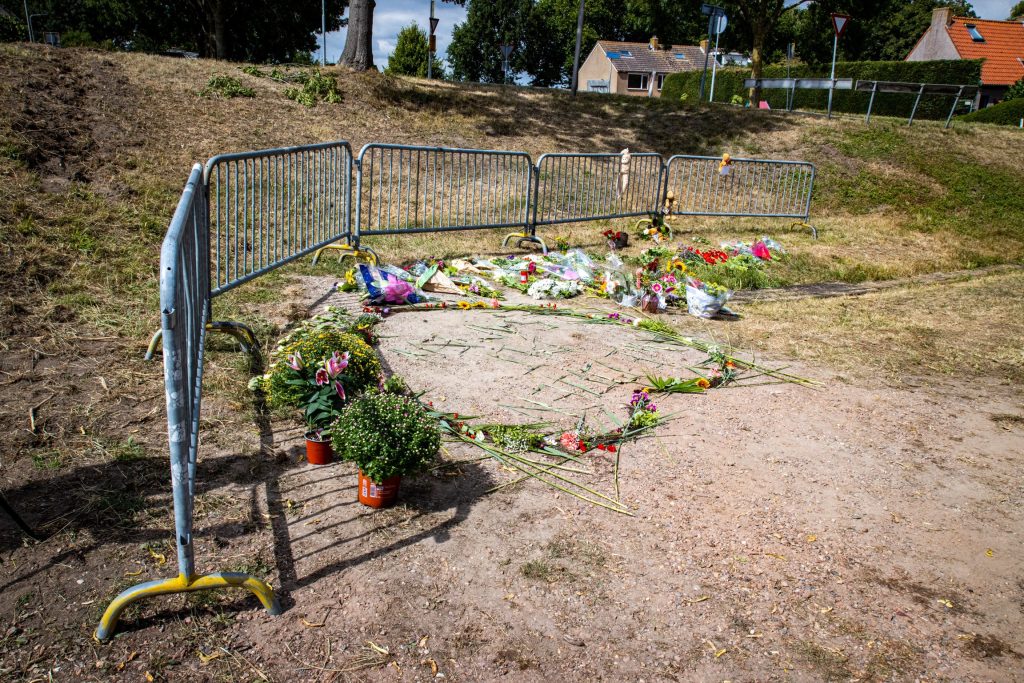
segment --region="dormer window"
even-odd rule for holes
[[[974,42],[985,42],[985,40],[978,30],[975,24],[965,24],[965,27]]]

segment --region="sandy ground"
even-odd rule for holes
[[[287,612],[273,619],[238,592],[203,604],[179,598],[154,599],[128,614],[113,645],[92,647],[97,666],[82,666],[97,607],[125,567],[97,549],[62,555],[61,562],[21,564],[32,549],[12,547],[14,532],[5,525],[4,603],[44,587],[62,596],[67,615],[55,620],[51,606],[32,611],[17,602],[16,628],[4,641],[47,627],[58,632],[50,647],[3,650],[14,681],[58,667],[54,680],[144,680],[146,673],[165,680],[380,681],[449,680],[620,681],[1024,680],[1024,575],[1021,570],[1024,488],[1019,475],[1024,443],[1021,397],[1005,388],[958,384],[939,391],[850,386],[811,366],[789,369],[822,382],[821,388],[768,384],[662,398],[662,412],[676,414],[651,437],[621,449],[621,494],[634,516],[602,510],[532,481],[485,493],[517,476],[463,445],[447,444],[442,456],[460,465],[405,481],[397,508],[373,512],[355,502],[355,476],[349,464],[304,465],[298,430],[291,421],[268,423],[230,440],[215,435],[217,420],[233,406],[206,406],[207,431],[196,536],[200,569],[217,570],[254,554],[261,558]],[[702,354],[654,345],[642,331],[514,312],[451,311],[395,313],[379,328],[384,365],[440,407],[491,422],[547,421],[570,428],[583,412],[594,427],[611,427],[643,373],[683,374]],[[614,496],[611,455],[590,456],[588,485]],[[322,297],[324,281],[309,277],[304,284],[311,306],[353,300]],[[167,576],[174,561],[162,566],[140,561],[147,577]],[[123,558],[144,557],[136,541],[121,544]]]

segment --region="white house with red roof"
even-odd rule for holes
[[[981,85],[975,107],[985,107],[1000,101],[1008,87],[1024,76],[1024,22],[1018,20],[1010,21],[999,21],[953,16],[951,8],[935,8],[931,24],[908,55],[905,61],[921,61],[945,59],[984,59],[981,74]]]

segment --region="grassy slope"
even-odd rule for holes
[[[819,166],[812,212],[822,239],[766,221],[679,221],[681,238],[746,239],[770,232],[787,244],[792,256],[774,271],[778,284],[875,279],[1021,260],[1024,255],[1024,197],[1019,191],[1018,165],[1024,142],[1018,131],[982,125],[959,125],[949,132],[930,122],[910,127],[880,118],[869,127],[854,119],[825,120],[724,107],[703,111],[655,100],[586,95],[573,99],[559,92],[410,81],[336,71],[345,102],[308,109],[284,97],[285,84],[243,74],[237,65],[74,50],[49,51],[21,45],[0,46],[0,254],[0,344],[15,352],[1,370],[15,378],[39,355],[68,354],[75,360],[94,353],[122,388],[147,384],[158,377],[158,368],[136,362],[139,344],[157,323],[156,276],[160,240],[191,163],[217,153],[347,138],[356,149],[367,141],[523,150],[530,152],[648,150],[665,154],[708,153],[810,160]],[[390,257],[447,256],[499,249],[501,233],[379,239],[374,244]],[[265,305],[279,300],[281,277],[256,281],[218,302],[219,313],[265,324]],[[198,94],[211,75],[232,74],[257,91],[253,99],[202,98]],[[577,244],[600,247],[599,226],[581,225],[546,230],[566,234]],[[834,342],[829,320],[790,314],[791,324]],[[786,351],[756,329],[737,328],[737,340]],[[0,417],[1,426],[14,430],[24,419],[25,407],[19,404]],[[37,435],[18,444],[31,449],[54,446]],[[88,409],[81,422],[102,429],[103,418]],[[791,308],[751,312],[785,319]],[[36,384],[24,400],[45,398]],[[848,344],[858,344],[862,330],[847,336]]]

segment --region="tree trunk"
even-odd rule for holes
[[[215,47],[215,57],[222,60],[227,59],[228,53],[226,30],[227,30],[227,21],[225,3],[221,0],[216,0],[212,3],[213,25],[214,30],[213,34]]]
[[[763,67],[763,55],[766,33],[761,26],[754,26],[752,33],[753,40],[751,58],[751,78],[756,79],[761,78]],[[749,90],[752,108],[758,108],[760,102],[761,90],[758,86]]]
[[[372,35],[373,13],[375,6],[375,0],[351,0],[349,7],[349,13],[348,30],[344,49],[339,62],[357,71],[363,71],[375,68],[373,61],[372,46]]]

